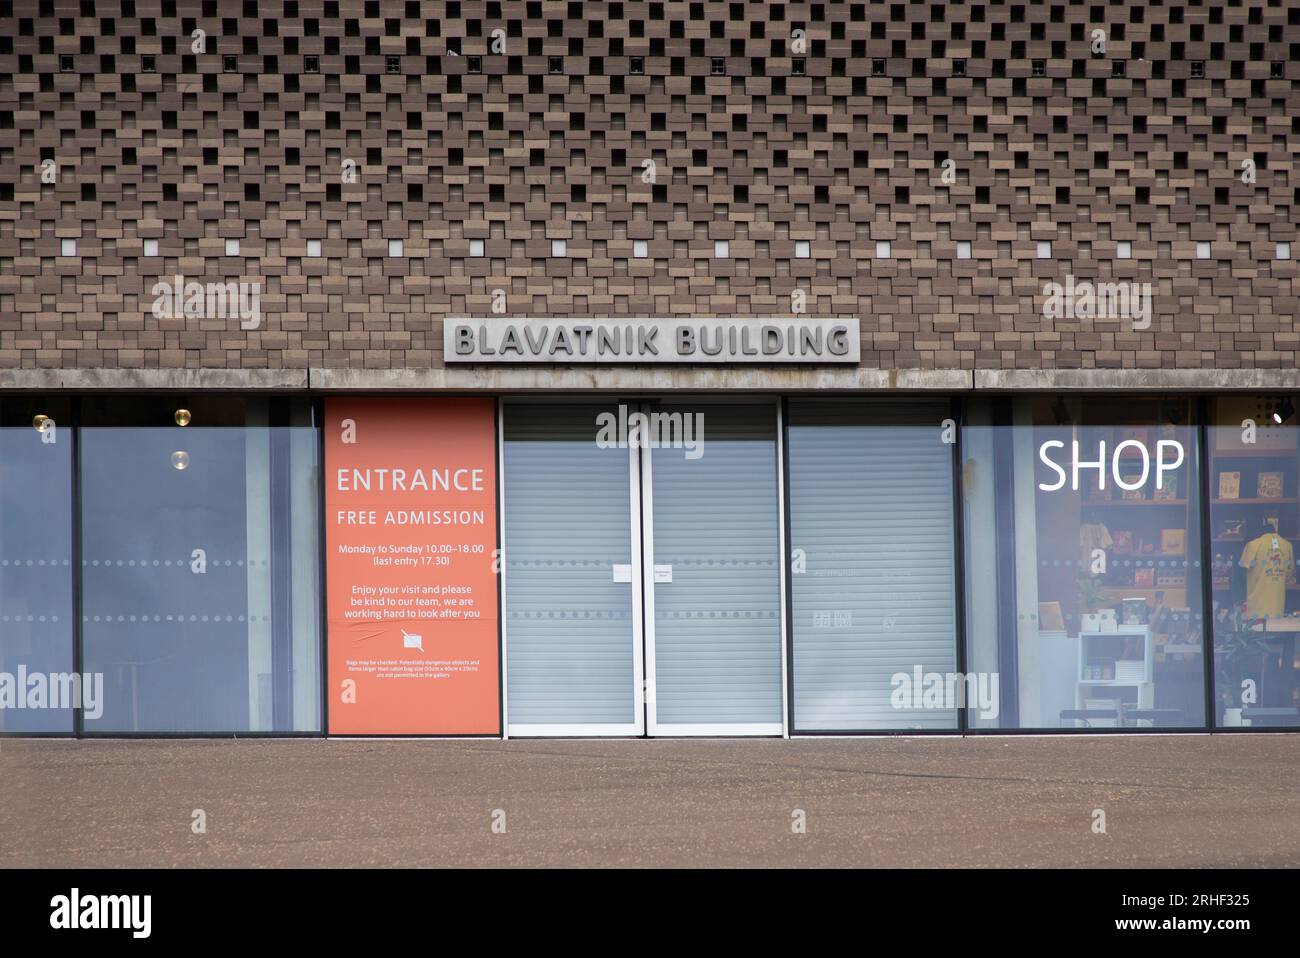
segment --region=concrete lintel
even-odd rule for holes
[[[921,391],[964,392],[973,388],[970,370],[888,370],[857,368],[808,368],[593,367],[463,367],[416,370],[372,370],[341,368],[312,368],[310,382],[312,391],[429,391],[552,392],[602,390],[643,391],[758,391],[787,392],[816,391]]]
[[[307,369],[185,369],[120,369],[0,369],[0,391],[70,391],[74,390],[169,391],[306,391],[308,384]]]
[[[974,389],[980,390],[1063,392],[1076,391],[1266,391],[1300,389],[1300,369],[1199,369],[1108,369],[976,370],[974,376]]]
[[[665,367],[501,367],[376,370],[342,368],[278,369],[0,369],[0,391],[167,391],[398,392],[402,391],[537,392],[631,391],[644,392],[932,392],[1005,391],[1009,392],[1190,391],[1210,392],[1300,390],[1300,369],[1076,369],[1020,370],[889,370],[861,368]]]

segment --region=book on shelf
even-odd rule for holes
[[[1257,497],[1263,499],[1281,499],[1283,494],[1283,474],[1279,472],[1259,472],[1257,483]]]
[[[1147,600],[1143,597],[1127,597],[1122,600],[1122,621],[1124,625],[1145,625],[1147,621],[1148,609]]]
[[[1040,635],[1042,631],[1065,632],[1065,627],[1062,607],[1060,601],[1039,603],[1039,613]]]
[[[1137,481],[1140,479],[1140,474],[1134,473],[1124,477],[1124,484],[1121,488],[1121,498],[1126,501],[1137,501],[1146,499],[1144,487]],[[1137,488],[1123,488],[1126,486],[1134,486],[1136,484]]]
[[[1219,480],[1218,499],[1240,499],[1240,487],[1241,473],[1237,471],[1224,471],[1219,474]]]
[[[1216,533],[1216,538],[1223,539],[1235,539],[1239,540],[1244,539],[1244,535],[1245,519],[1223,519],[1219,520]]]

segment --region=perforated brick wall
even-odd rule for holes
[[[885,368],[1294,367],[1300,350],[1296,224],[1300,192],[1300,2],[993,3],[451,2],[368,0],[0,0],[0,367],[426,368],[440,366],[442,316],[491,313],[499,289],[508,315],[767,315],[791,312],[799,289],[810,315],[860,315],[865,365]],[[1154,306],[1146,329],[1138,319],[1044,317],[1045,284],[1081,280],[1150,282]],[[260,313],[255,328],[223,316],[155,316],[153,284],[179,274],[189,281],[259,283]]]

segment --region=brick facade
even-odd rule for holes
[[[441,365],[441,317],[491,312],[493,289],[504,289],[509,315],[766,315],[789,312],[793,290],[805,290],[809,314],[861,316],[864,366],[885,369],[1294,368],[1300,353],[1297,220],[1300,198],[1300,3],[1003,3],[445,2],[385,0],[0,0],[0,369],[435,369]],[[1155,302],[1150,329],[1119,320],[1044,319],[1043,286],[1066,278],[1150,282]],[[198,282],[259,281],[262,317],[256,330],[225,319],[156,318],[151,286],[177,274]],[[204,53],[190,53],[194,29],[206,31]],[[1105,30],[1105,54],[1092,52],[1095,29]],[[1243,159],[1255,163],[1255,183],[1242,182]],[[55,182],[42,182],[42,161],[54,160]]]

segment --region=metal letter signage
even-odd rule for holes
[[[712,318],[690,319],[637,318],[583,319],[524,319],[498,317],[448,320],[444,322],[444,363],[651,364],[799,364],[860,363],[860,332],[858,318]]]

